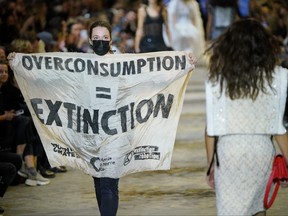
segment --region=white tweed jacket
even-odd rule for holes
[[[207,133],[211,136],[218,136],[230,134],[283,134],[287,131],[283,125],[283,117],[285,108],[287,92],[288,74],[288,70],[278,66],[275,69],[274,77],[272,86],[273,90],[267,85],[268,94],[260,93],[255,101],[248,99],[240,99],[232,100],[227,96],[226,96],[224,91],[220,95],[220,84],[218,83],[215,85],[208,81],[206,81],[206,107]]]

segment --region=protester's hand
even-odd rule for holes
[[[212,166],[210,172],[209,176],[206,177],[207,184],[212,188],[215,189],[215,185],[214,174],[214,166]]]
[[[10,67],[12,70],[12,61],[14,60],[16,53],[14,52],[13,52],[9,53],[9,55],[7,57],[7,58],[9,62]]]
[[[190,64],[193,65],[195,65],[197,63],[197,59],[196,58],[193,54],[193,53],[190,52],[188,55],[188,59]]]
[[[191,65],[191,69],[192,71],[195,67],[196,62],[197,64],[197,60],[195,56],[190,52],[190,54],[189,52],[187,56],[188,58],[189,64]]]
[[[14,59],[16,54],[15,52],[11,52],[11,54],[10,52],[7,58],[9,61]]]
[[[135,48],[135,53],[140,53],[140,49],[139,48]]]

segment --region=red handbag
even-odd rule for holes
[[[276,197],[280,184],[281,181],[288,181],[288,172],[285,158],[280,154],[279,154],[275,156],[272,169],[272,173],[271,174],[267,185],[266,188],[264,199],[264,207],[267,209],[271,207]],[[274,184],[274,190],[272,195],[270,201],[268,201],[269,197],[270,189],[271,191],[272,184]]]

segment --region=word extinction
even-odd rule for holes
[[[73,73],[81,73],[85,72],[89,75],[104,76],[102,77],[110,76],[115,77],[122,76],[139,74],[143,72],[151,72],[160,71],[164,70],[169,71],[173,69],[179,70],[179,69],[183,70],[186,66],[186,59],[185,55],[181,56],[165,56],[161,58],[159,57],[140,58],[135,60],[110,63],[110,64],[90,59],[76,58],[66,58],[66,59],[58,57],[43,56],[29,55],[22,55],[22,64],[24,68],[30,71],[35,69],[39,70],[43,69],[48,70],[65,71]]]
[[[128,128],[133,129],[136,123],[142,124],[148,121],[150,117],[156,118],[161,110],[162,118],[168,118],[173,103],[174,95],[169,94],[165,100],[165,94],[158,94],[156,100],[149,99],[145,99],[136,104],[133,102],[128,105],[123,106],[115,110],[111,110],[100,113],[99,109],[89,110],[72,103],[66,102],[46,100],[39,98],[35,98],[31,99],[31,104],[37,116],[42,123],[46,125],[50,125],[54,124],[58,127],[66,127],[75,130],[79,133],[91,134],[99,134],[102,130],[105,134],[112,135],[127,132]],[[44,120],[43,116],[47,116]],[[47,111],[46,115],[42,115],[46,112]],[[64,109],[64,115],[62,114]]]

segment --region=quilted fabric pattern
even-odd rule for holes
[[[228,135],[219,137],[219,139],[217,147],[220,165],[219,167],[215,168],[216,198],[218,215],[253,215],[264,210],[263,201],[265,190],[271,171],[273,159],[275,154],[275,148],[271,141],[270,136],[266,135]]]
[[[275,72],[273,84],[272,85],[273,89],[269,88],[268,84],[266,84],[268,92],[267,94],[260,94],[255,101],[248,99],[242,99],[232,100],[225,96],[224,92],[221,96],[219,90],[219,85],[214,86],[208,82],[206,83],[207,131],[209,135],[241,134],[282,134],[287,131],[283,125],[283,117],[285,106],[287,92],[288,70],[283,68],[277,67]]]

